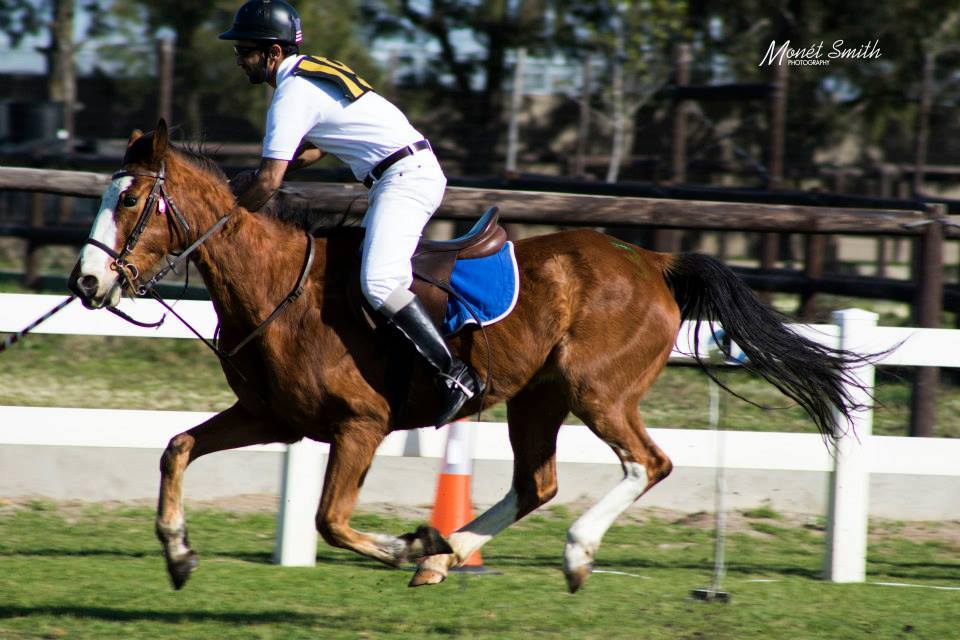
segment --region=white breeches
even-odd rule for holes
[[[374,309],[380,309],[395,290],[399,293],[390,303],[400,302],[398,308],[384,310],[391,314],[412,298],[406,293],[413,281],[411,259],[422,234],[422,230],[441,203],[446,185],[446,179],[434,154],[428,149],[400,160],[386,171],[369,191],[369,204],[363,223],[366,230],[363,245],[361,268],[361,290]]]

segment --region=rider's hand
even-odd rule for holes
[[[229,187],[234,195],[238,195],[247,189],[252,182],[256,177],[257,171],[254,169],[251,169],[242,171],[229,180]]]

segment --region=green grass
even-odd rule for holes
[[[601,549],[596,569],[617,573],[596,573],[580,593],[569,596],[559,567],[569,512],[560,510],[533,517],[506,531],[484,549],[484,565],[495,573],[481,576],[454,575],[442,586],[408,590],[409,570],[396,570],[320,543],[316,568],[280,568],[270,564],[274,531],[273,515],[200,510],[188,514],[191,540],[201,555],[201,566],[182,592],[170,590],[152,529],[152,513],[145,508],[63,508],[37,502],[25,509],[6,508],[0,518],[0,638],[476,638],[845,638],[957,638],[960,592],[886,587],[873,584],[837,585],[821,582],[822,534],[809,528],[785,526],[758,533],[750,530],[731,534],[728,541],[728,573],[722,587],[731,593],[731,604],[705,604],[690,599],[689,591],[710,583],[712,531],[668,518],[648,517],[612,527]],[[916,543],[893,532],[887,532],[869,549],[869,582],[904,582],[930,586],[960,583],[957,542],[944,539]],[[409,530],[414,523],[369,515],[357,517],[357,527],[396,533]]]
[[[759,519],[780,520],[783,516],[768,505],[765,504],[755,508],[744,511],[743,514],[746,518]]]
[[[234,402],[234,395],[227,385],[218,361],[199,340],[83,336],[31,335],[4,353],[0,371],[0,405],[213,411],[227,408]]]
[[[217,359],[197,340],[42,335],[35,333],[4,353],[0,373],[0,405],[91,407],[213,411],[232,405],[234,397],[227,385]],[[738,393],[763,406],[754,406],[722,392],[722,427],[739,430],[813,432],[814,426],[804,413],[768,383],[740,370],[725,370],[724,381]],[[708,416],[708,378],[696,367],[668,366],[640,405],[648,426],[709,429]],[[910,384],[890,374],[879,373],[874,432],[883,435],[906,435],[910,398]],[[936,435],[960,438],[960,389],[944,383],[938,394]],[[505,409],[501,405],[484,414],[484,419],[505,420]]]

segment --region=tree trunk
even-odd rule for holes
[[[589,146],[591,115],[592,71],[592,59],[589,52],[584,59],[582,70],[582,83],[579,107],[578,139],[573,174],[578,177],[583,177],[586,173],[586,157]]]
[[[607,183],[614,183],[618,181],[624,153],[624,145],[626,129],[625,96],[623,61],[624,53],[624,32],[622,19],[618,14],[614,24],[616,45],[612,61],[612,92],[613,124],[611,152],[606,179]]]
[[[53,18],[50,27],[51,45],[44,52],[47,59],[48,81],[48,93],[50,100],[63,103],[63,128],[66,132],[66,150],[71,150],[75,133],[76,78],[73,35],[74,21],[74,2],[70,0],[53,0]]]
[[[929,134],[929,125],[933,92],[933,86],[936,54],[929,50],[924,53],[919,109],[917,118],[915,150],[915,164],[912,183],[913,197],[921,195],[927,157]]]
[[[511,107],[509,116],[508,139],[505,169],[509,174],[517,171],[517,158],[519,151],[519,117],[523,104],[523,81],[526,56],[526,49],[521,47],[516,50],[516,62],[513,77]]]

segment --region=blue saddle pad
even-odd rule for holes
[[[514,253],[513,243],[508,241],[496,254],[482,258],[458,260],[451,274],[451,286],[460,296],[462,300],[449,295],[446,316],[442,328],[445,335],[453,334],[468,324],[476,324],[478,320],[481,326],[492,324],[506,317],[515,307],[519,292],[519,279],[517,262]]]

